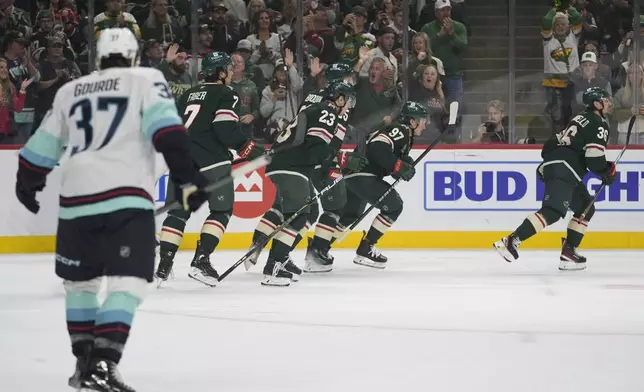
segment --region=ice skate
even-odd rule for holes
[[[251,248],[256,247],[256,251],[251,254],[244,262],[244,266],[247,271],[257,264],[257,262],[263,250],[263,249],[267,242],[267,236],[263,234],[259,234],[257,239],[252,243]]]
[[[313,241],[310,237],[308,240],[307,254],[306,252],[305,261],[304,272],[309,273],[323,273],[332,271],[333,267],[333,263],[334,259],[328,252],[329,249],[320,249],[313,246]]]
[[[174,252],[168,252],[168,254],[160,255],[160,260],[159,264],[155,273],[155,277],[157,281],[157,288],[164,282],[172,275],[173,260],[174,256]]]
[[[294,275],[285,268],[286,262],[278,262],[273,259],[270,256],[263,271],[265,279],[261,283],[262,285],[267,286],[275,286],[284,287],[289,286],[291,281]]]
[[[519,258],[518,251],[519,246],[521,242],[514,234],[512,234],[506,237],[505,237],[498,241],[493,244],[494,247],[497,251],[507,262],[511,262]]]
[[[356,255],[353,261],[356,264],[373,268],[380,269],[384,269],[386,266],[387,258],[378,251],[374,244],[367,240],[365,232],[357,250],[356,251]]]
[[[195,255],[191,264],[188,276],[210,287],[215,287],[218,282],[219,276],[217,272],[210,263],[209,254],[206,254],[202,249],[200,241],[198,241]]]
[[[562,238],[562,249],[561,253],[560,258],[559,270],[582,270],[586,268],[586,257],[583,256],[577,253],[577,248],[574,247],[568,244],[565,238]]]
[[[84,348],[85,354],[77,358],[74,374],[70,377],[68,381],[68,385],[73,388],[77,389],[81,388],[81,384],[85,376],[88,369],[90,359],[89,357],[91,350],[91,345],[89,345]]]
[[[80,391],[83,392],[136,392],[133,388],[124,383],[118,371],[116,363],[108,360],[95,360],[89,367],[87,376],[82,380]]]
[[[291,280],[294,282],[297,282],[302,274],[302,269],[297,266],[292,260],[289,255],[287,260],[284,264],[284,269],[288,272],[292,274]]]

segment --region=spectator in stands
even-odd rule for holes
[[[393,81],[393,71],[386,69],[385,59],[377,58],[371,62],[370,70],[367,77],[359,77],[356,87],[356,105],[352,112],[350,119],[350,124],[355,127],[356,134],[356,138],[355,142],[362,142],[366,137],[381,121],[389,125],[399,109],[402,102],[400,97],[397,92],[396,87]],[[369,54],[361,51],[361,61],[365,62],[368,58]]]
[[[419,4],[422,9],[417,9],[417,13],[418,17],[412,25],[417,30],[422,28],[422,27],[436,19],[435,7],[438,0],[419,1],[417,3],[417,8]],[[465,17],[465,5],[463,0],[452,0],[451,3],[452,10],[451,11],[451,18],[463,24],[466,28],[468,38],[471,34],[471,30]],[[414,20],[413,12],[410,14],[411,20]]]
[[[47,44],[47,36],[50,35],[54,26],[54,21],[52,12],[48,9],[44,9],[37,14],[35,30],[31,36],[31,49],[32,53],[39,48],[46,48]]]
[[[6,59],[0,57],[0,142],[9,144],[25,142],[16,132],[16,128],[14,125],[14,113],[22,111],[25,101],[26,91],[28,87],[34,79],[32,78],[26,79],[21,82],[19,89],[16,88],[9,77],[9,65]]]
[[[273,77],[268,86],[262,92],[262,97],[260,111],[263,118],[269,123],[276,121],[280,118],[284,118],[290,121],[294,118],[300,103],[297,99],[297,93],[303,88],[303,80],[298,74],[293,64],[293,55],[291,51],[287,49],[283,66],[276,67]]]
[[[335,30],[329,26],[327,11],[320,6],[303,17],[303,21],[304,33],[303,38],[307,45],[305,49],[308,55],[314,57],[318,57],[322,63],[331,63],[335,61],[338,55],[338,51],[335,46]],[[293,31],[288,38],[285,47],[295,52],[297,44],[300,40],[297,38],[297,34]]]
[[[193,83],[191,75],[187,72],[187,53],[185,49],[180,48],[178,44],[171,44],[167,50],[165,60],[160,63],[157,68],[161,70],[169,84],[172,93],[176,100],[188,89],[192,86]]]
[[[4,58],[7,60],[10,77],[17,91],[24,80],[35,77],[36,81],[40,80],[40,75],[31,58],[30,52],[27,49],[29,42],[20,31],[9,31],[5,37],[0,48]]]
[[[598,65],[596,55],[592,52],[587,52],[582,55],[580,67],[574,71],[571,77],[571,81],[574,87],[574,92],[576,99],[577,106],[576,109],[580,110],[585,106],[582,99],[583,94],[589,87],[598,87],[604,89],[612,96],[612,91],[609,81],[597,74]]]
[[[637,31],[630,31],[625,34],[624,38],[618,47],[618,51],[621,56],[622,61],[626,61],[628,57],[629,52],[634,49],[634,40],[637,39],[638,41],[640,50],[644,49],[644,15],[639,16],[639,25]],[[640,59],[640,61],[644,61],[644,59]]]
[[[47,55],[39,62],[38,66],[41,77],[37,84],[38,98],[35,103],[34,114],[34,120],[32,126],[32,135],[40,124],[46,112],[51,108],[55,95],[59,88],[69,81],[82,76],[77,64],[63,56],[63,49],[66,44],[66,38],[63,32],[57,32],[49,37],[47,47]]]
[[[379,35],[378,31],[386,27],[393,27],[394,17],[393,8],[393,4],[391,0],[382,0],[380,8],[376,11],[375,21],[371,22],[365,30],[377,37]]]
[[[572,116],[572,103],[574,99],[574,88],[570,81],[570,75],[579,67],[578,44],[578,37],[581,31],[582,18],[575,8],[571,7],[567,9],[567,13],[559,12],[554,8],[545,15],[542,21],[543,52],[544,60],[544,78],[542,84],[545,89],[547,105],[546,112],[550,117],[553,134],[559,132],[568,122]]]
[[[418,75],[414,75],[419,69],[420,65],[425,65],[434,64],[440,76],[444,76],[445,74],[443,63],[439,58],[433,56],[428,37],[426,33],[420,32],[414,35],[412,39],[411,52],[408,67],[408,77],[410,81],[416,79]]]
[[[363,66],[360,72],[360,76],[367,77],[370,71],[370,66],[372,61],[377,58],[383,59],[386,65],[386,69],[390,69],[393,71],[394,83],[397,83],[398,79],[398,63],[396,58],[392,53],[395,37],[395,33],[393,29],[387,26],[378,30],[379,35],[378,40],[378,46],[369,52],[369,58]]]
[[[211,49],[213,39],[212,32],[207,24],[201,24],[198,29],[198,33],[196,45],[196,51],[197,57],[195,58],[192,57],[192,51],[188,52],[187,66],[188,68],[186,72],[193,76],[193,71],[194,67],[197,67],[197,74],[201,73],[201,63],[204,56],[208,53],[212,52],[212,47]]]
[[[267,8],[263,0],[252,0],[248,2],[247,11],[247,21],[245,22],[247,31],[252,34],[256,33],[255,24],[251,22],[255,19],[255,14],[262,10],[266,10]]]
[[[233,75],[231,84],[231,88],[236,92],[240,99],[240,103],[237,113],[238,113],[242,131],[250,138],[253,134],[254,120],[259,118],[259,114],[260,105],[257,87],[254,82],[245,77],[245,66],[243,57],[237,53],[233,53],[232,57],[233,63]]]
[[[447,112],[445,96],[439,74],[435,66],[430,64],[421,66],[417,79],[412,82],[409,86],[409,99],[418,102],[427,108],[430,114],[430,121],[426,129],[433,131],[443,129],[443,118]]]
[[[161,43],[164,48],[175,42],[181,42],[182,38],[182,30],[178,20],[172,17],[168,13],[168,0],[152,0],[150,6],[149,15],[142,25],[141,33],[144,40],[154,39]]]
[[[163,49],[161,45],[156,39],[151,39],[146,41],[143,47],[143,51],[141,59],[141,66],[148,67],[158,67],[163,60]]]
[[[251,43],[253,52],[251,56],[251,62],[261,68],[267,80],[272,76],[276,61],[281,57],[281,39],[277,33],[271,33],[270,28],[272,23],[269,11],[262,10],[255,13],[252,23],[256,32],[246,38]]]
[[[29,14],[20,8],[14,6],[12,0],[5,0],[0,2],[0,38],[6,35],[11,31],[17,31],[22,33],[25,37],[29,37],[32,33],[32,25],[30,19]]]
[[[644,103],[642,99],[644,96],[644,71],[641,65],[631,64],[628,69],[626,85],[615,94],[614,102],[615,110],[615,117],[618,123],[618,133],[617,144],[625,144],[629,120],[632,115],[639,115],[637,118],[637,124],[633,127],[633,132],[629,141],[630,144],[644,144],[644,122],[642,119],[644,115]],[[639,106],[634,105],[639,100]]]
[[[107,9],[106,11],[95,16],[94,21],[94,39],[97,40],[100,34],[100,31],[107,28],[118,27],[123,27],[128,28],[133,31],[133,32],[138,39],[141,39],[141,32],[136,20],[133,15],[127,12],[123,12],[121,9],[123,0],[107,0]]]
[[[488,103],[487,108],[487,121],[484,121],[478,128],[476,137],[471,140],[472,143],[508,143],[508,134],[503,122],[507,121],[507,117],[505,116],[504,105],[501,101],[493,100]]]
[[[214,51],[218,51],[230,53],[235,49],[239,41],[246,33],[240,22],[233,17],[226,14],[228,10],[226,6],[221,1],[215,1],[211,4],[211,8],[205,11],[200,23],[207,23],[213,32],[213,40],[212,47]]]
[[[465,26],[460,22],[451,19],[451,6],[449,0],[437,0],[435,6],[436,20],[424,25],[421,31],[428,35],[433,53],[443,61],[445,75],[442,79],[447,102],[457,102],[462,103],[463,89],[463,74],[464,62],[463,58],[468,46],[467,32]]]
[[[229,9],[228,13],[243,24],[245,24],[249,20],[248,17],[247,8],[244,0],[224,0],[223,3]]]
[[[605,47],[605,52],[612,53],[616,51],[624,36],[628,32],[632,30],[633,12],[632,6],[630,6],[627,0],[613,0],[611,5],[605,8],[599,19],[599,35],[601,38],[601,45]]]
[[[590,40],[598,41],[600,39],[599,32],[595,18],[592,13],[588,9],[588,5],[590,4],[588,0],[574,0],[574,7],[579,13],[582,19],[582,29],[579,40],[580,42],[584,42]],[[580,53],[584,53],[583,51]]]
[[[417,32],[410,27],[405,25],[403,19],[403,12],[402,8],[396,8],[394,11],[394,16],[392,28],[394,29],[395,35],[394,48],[393,53],[396,58],[400,64],[402,64],[403,44],[403,33],[406,28],[408,30],[409,44],[408,48],[412,49],[412,41]]]
[[[611,68],[608,64],[602,63],[600,56],[599,50],[599,46],[596,42],[592,41],[584,44],[582,48],[582,53],[590,52],[594,53],[598,63],[598,67],[596,73],[605,79],[611,82],[611,87],[613,87],[612,80],[612,73]],[[611,90],[615,91],[622,86],[618,86],[618,88],[614,88]]]
[[[250,59],[252,52],[252,45],[249,40],[243,39],[238,42],[237,49],[237,53],[244,59],[245,67],[245,73],[247,78],[253,81],[256,85],[259,92],[263,91],[266,85],[266,80],[263,73],[262,69],[251,62]]]
[[[367,12],[365,8],[361,6],[355,6],[348,15],[344,18],[343,24],[336,29],[335,44],[335,48],[340,51],[340,57],[338,61],[354,66],[359,59],[359,49],[363,46],[369,47],[370,49],[374,47],[375,37],[371,34],[366,33],[365,28],[365,21],[367,17]]]

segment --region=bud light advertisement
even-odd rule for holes
[[[484,161],[467,160],[435,161],[424,161],[424,210],[429,211],[535,211],[540,207],[544,191],[544,184],[539,180],[536,171],[541,161]],[[644,212],[644,162],[623,161],[618,164],[617,180],[610,186],[603,189],[597,199],[597,210],[620,212]],[[583,180],[592,196],[601,187],[601,179],[589,172]]]

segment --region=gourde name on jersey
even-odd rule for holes
[[[151,140],[157,132],[182,125],[167,84],[161,72],[152,68],[112,68],[79,78],[62,86],[56,94],[51,110],[47,113],[41,124],[20,153],[24,159],[42,167],[53,168],[60,159],[62,174],[60,219],[71,219],[80,216],[101,214],[127,208],[154,209],[153,197],[155,185],[155,163],[156,153]]]
[[[580,181],[588,171],[589,164],[588,159],[605,160],[605,150],[607,143],[610,128],[606,119],[592,112],[585,112],[574,117],[565,129],[549,138],[542,150],[542,157],[545,162],[560,162],[566,164],[575,174]]]

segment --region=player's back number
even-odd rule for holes
[[[121,123],[125,115],[127,109],[128,101],[128,97],[97,97],[95,108],[90,98],[85,98],[77,102],[70,108],[69,115],[75,122],[77,130],[84,133],[84,142],[80,145],[75,145],[71,146],[71,156],[89,149],[96,150],[100,150],[110,142]],[[103,124],[95,122],[95,116],[97,112],[106,112],[111,114],[111,120],[106,123],[107,127],[105,134],[100,140],[96,141],[94,139],[104,132],[99,129],[97,133],[94,126],[104,126]]]

